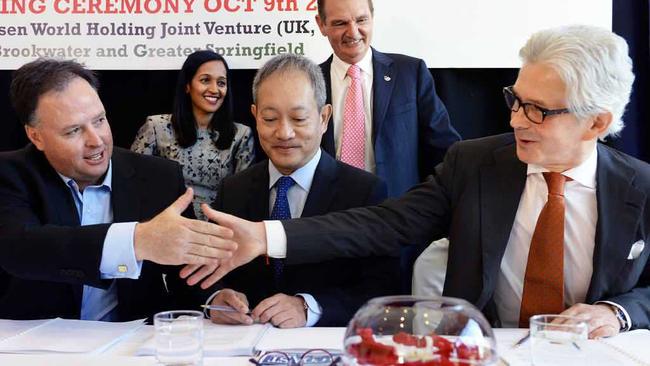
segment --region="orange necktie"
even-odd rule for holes
[[[559,173],[546,171],[543,175],[548,187],[548,200],[540,212],[531,242],[525,275],[519,322],[520,327],[528,327],[530,317],[537,314],[560,314],[564,309],[564,301],[563,260],[565,207],[564,196],[564,183],[571,179]]]

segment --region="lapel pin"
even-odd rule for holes
[[[387,75],[385,75],[384,78],[385,81],[387,82],[391,81],[391,77]]]

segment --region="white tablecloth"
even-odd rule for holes
[[[43,365],[54,366],[85,366],[89,365],[98,366],[113,366],[117,365],[132,366],[158,365],[154,357],[134,357],[136,351],[153,333],[153,326],[145,326],[126,339],[99,355],[61,355],[57,354],[37,355],[18,355],[0,354],[0,366],[39,366]],[[526,330],[520,329],[495,329],[495,336],[497,341],[499,353],[508,359],[510,366],[527,366],[531,364],[526,358],[529,341],[518,349],[513,349],[513,345],[526,334]],[[235,357],[219,358],[205,357],[204,366],[218,365],[239,366],[250,366],[249,357]],[[342,341],[345,329],[341,328],[337,331],[328,330],[318,333],[317,328],[309,329],[310,336],[323,337],[324,343],[330,344],[338,338]],[[649,351],[645,350],[645,354],[640,354],[640,362],[617,362],[616,365],[629,365],[633,366],[650,365],[650,357],[646,356]],[[590,366],[609,365],[600,355],[594,354],[588,360]],[[643,336],[644,343],[650,333],[646,331],[640,331],[639,336]],[[518,353],[518,357],[507,357],[508,355],[512,356],[513,352]],[[288,343],[287,348],[297,347]]]

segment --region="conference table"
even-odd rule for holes
[[[54,366],[108,365],[141,366],[157,365],[156,359],[152,356],[135,356],[137,350],[148,340],[153,336],[153,326],[146,325],[140,328],[131,335],[100,354],[93,355],[73,354],[0,354],[0,365],[23,366],[49,365]],[[504,366],[526,366],[531,364],[527,349],[530,342],[518,346],[514,345],[528,333],[523,329],[494,329],[500,359],[497,365]],[[650,354],[647,350],[650,346],[650,331],[642,330],[629,334],[622,344],[636,343],[640,346],[646,346],[645,354],[635,354],[632,360],[628,359],[629,355],[616,360],[604,358],[603,354],[597,354],[587,355],[587,362],[588,366],[613,365],[650,366]],[[321,343],[328,349],[334,344],[342,344],[345,328],[306,328],[308,337],[319,339],[311,340],[311,345]],[[204,365],[250,366],[249,357],[204,357]],[[293,332],[291,337],[295,337],[299,347],[306,341],[299,339],[301,330],[288,330]],[[293,344],[287,344],[285,348],[295,348]],[[610,347],[601,347],[605,349]]]

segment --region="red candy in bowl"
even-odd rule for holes
[[[451,366],[496,365],[498,360],[494,335],[489,323],[475,307],[464,300],[442,297],[391,296],[372,299],[357,312],[347,327],[344,344],[343,364],[351,366],[363,365],[386,366],[398,365],[417,366]]]

